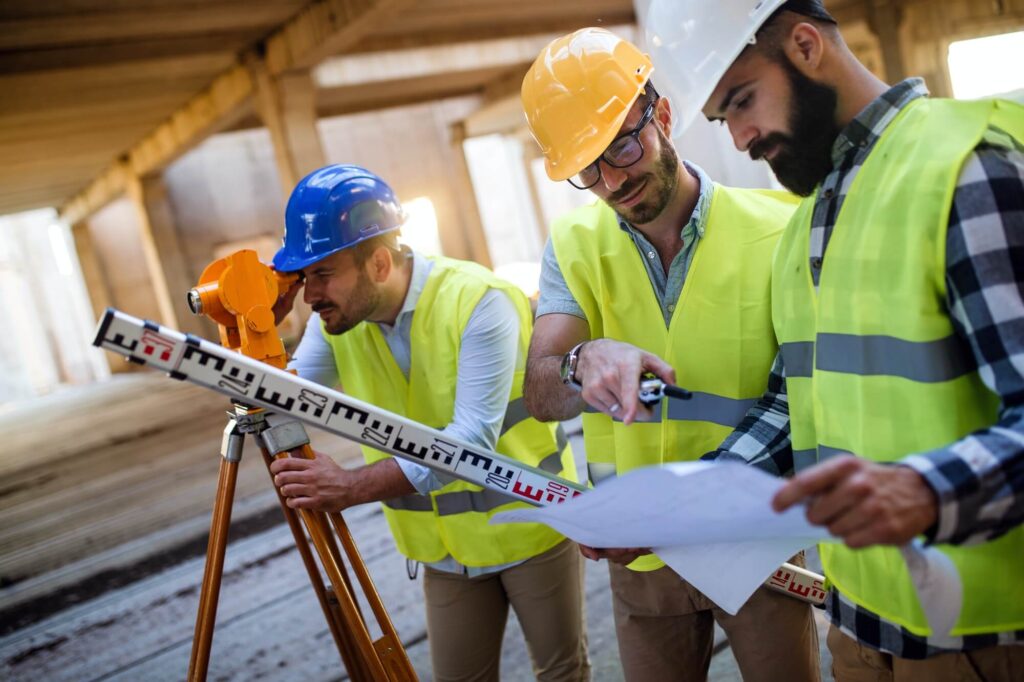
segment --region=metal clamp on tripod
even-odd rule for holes
[[[417,677],[341,514],[290,509],[278,492],[279,502],[344,664],[352,681],[401,682]],[[255,436],[268,469],[274,458],[295,453],[307,458],[314,458],[305,429],[300,423],[235,400],[223,437],[218,482],[188,676],[189,681],[206,680],[236,480],[246,433]],[[210,264],[201,275],[199,285],[188,293],[188,304],[193,313],[206,315],[218,323],[222,345],[283,370],[288,357],[276,332],[273,307],[279,292],[296,278],[277,274],[259,261],[255,251],[243,250]],[[343,549],[383,635],[373,642],[355,595],[342,555]],[[331,585],[325,586],[310,547],[311,542]]]

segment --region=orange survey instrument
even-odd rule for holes
[[[356,682],[410,682],[417,676],[341,514],[290,509],[278,492],[279,502],[350,679]],[[209,662],[236,479],[245,435],[251,433],[259,445],[268,469],[274,458],[292,455],[313,459],[314,455],[302,423],[235,399],[222,444],[220,469],[188,676],[190,682],[205,680]],[[281,275],[259,261],[256,251],[242,250],[211,263],[204,271],[197,286],[188,292],[188,304],[193,313],[208,316],[219,325],[221,344],[248,357],[284,370],[288,356],[276,330],[274,308],[279,296],[297,280],[297,274]],[[347,558],[382,634],[377,640],[372,639],[342,555]],[[325,585],[310,545],[314,548],[330,584]],[[229,377],[224,380],[243,381],[245,377]]]
[[[279,368],[284,368],[287,357],[276,328],[273,307],[279,295],[298,279],[298,274],[277,273],[261,262],[254,250],[241,250],[211,263],[204,269],[196,287],[189,291],[187,297],[189,308],[195,314],[206,315],[218,324],[222,345]]]

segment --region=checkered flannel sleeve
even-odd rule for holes
[[[1024,150],[993,129],[965,163],[955,192],[948,229],[946,278],[950,311],[957,333],[968,342],[982,380],[1001,400],[999,419],[994,425],[972,433],[945,448],[908,457],[902,462],[922,474],[939,496],[939,521],[928,540],[962,545],[989,541],[1007,532],[1024,521]]]
[[[788,398],[786,392],[785,374],[781,352],[776,357],[769,374],[767,389],[736,428],[717,449],[704,455],[703,460],[737,461],[753,465],[775,476],[791,476],[794,467],[790,437]]]

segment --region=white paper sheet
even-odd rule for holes
[[[809,524],[802,505],[778,514],[771,509],[770,500],[785,482],[750,466],[734,463],[690,462],[641,469],[612,480],[567,503],[541,508],[508,511],[496,514],[492,522],[540,522],[584,545],[609,548],[650,547],[671,568],[729,613],[735,614],[751,595],[780,565],[799,551],[820,541],[835,541],[825,528]],[[911,544],[903,550],[920,598],[935,632],[947,633],[953,625],[960,610],[959,576],[942,554],[931,548],[924,550]]]

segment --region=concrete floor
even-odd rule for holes
[[[0,492],[0,512],[5,520],[0,536],[4,583],[0,590],[0,680],[178,680],[186,675],[197,604],[223,415],[221,400],[204,391],[150,375],[128,379],[118,391],[101,390],[44,401],[39,409],[0,414],[0,433],[19,439],[17,452],[37,452],[36,459],[6,455],[0,461],[7,483]],[[282,521],[259,454],[251,446],[243,462],[210,665],[210,680],[336,680],[347,678],[289,533]],[[420,586],[407,579],[405,561],[396,553],[378,505],[366,505],[344,513],[362,554],[421,680],[431,679]],[[594,680],[621,681],[604,563],[586,566],[587,618]],[[511,616],[502,655],[503,680],[532,680],[521,631]],[[713,660],[708,679],[722,681],[741,679],[732,656],[719,631],[720,650]],[[316,436],[317,447],[354,467],[358,462],[349,444]],[[160,396],[162,417],[155,421],[142,419],[154,392]],[[829,665],[821,613],[817,611],[824,672]],[[53,425],[52,415],[64,415],[60,424]]]

